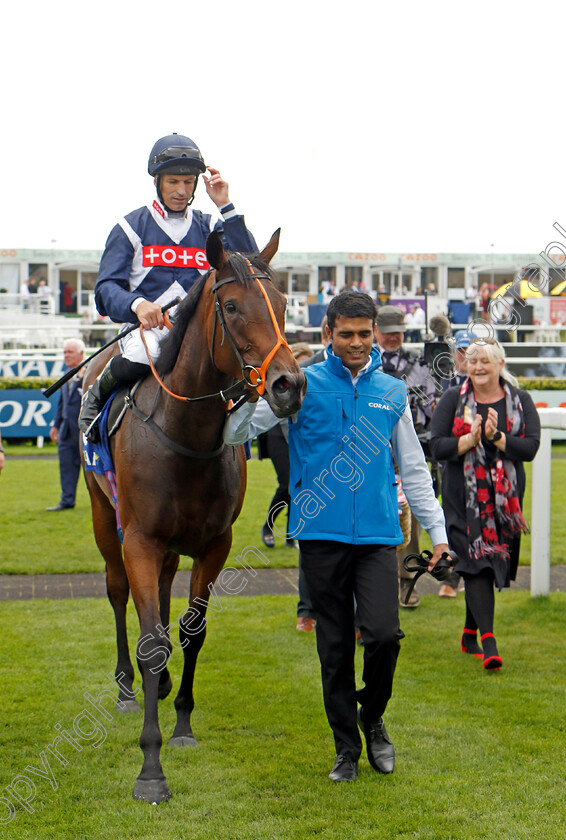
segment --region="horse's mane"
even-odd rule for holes
[[[161,342],[160,354],[156,363],[156,368],[161,377],[172,370],[176,362],[182,342],[189,324],[194,314],[204,286],[210,274],[204,275],[192,286],[187,295],[177,307],[173,322],[173,326],[166,338]],[[243,256],[238,253],[227,254],[228,263],[235,281],[249,287],[252,278],[247,261],[248,259],[257,271],[268,276],[272,283],[275,279],[275,272],[262,260],[256,256]]]

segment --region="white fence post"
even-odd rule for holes
[[[551,500],[551,447],[552,435],[551,428],[566,429],[566,409],[558,408],[540,408],[538,411],[541,423],[541,444],[532,468],[532,528],[531,551],[531,597],[546,596],[550,593],[550,522]]]
[[[547,428],[541,428],[541,445],[532,466],[532,509],[531,568],[531,596],[548,595],[550,590],[550,521],[551,499],[551,430]]]

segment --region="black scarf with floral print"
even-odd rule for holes
[[[486,555],[494,570],[496,586],[500,588],[507,585],[510,548],[513,537],[528,530],[519,502],[516,470],[512,461],[498,456],[495,462],[487,462],[482,441],[478,445],[467,452],[464,457],[464,469],[467,530],[470,558],[476,560]],[[470,432],[472,420],[478,412],[470,378],[462,384],[454,418],[453,433],[457,438]],[[517,391],[512,392],[506,380],[500,380],[505,393],[507,424],[506,435],[524,436],[525,428],[522,406]]]

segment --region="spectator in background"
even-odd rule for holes
[[[314,354],[312,349],[307,342],[297,342],[293,344],[292,343],[291,348],[292,352],[297,362],[301,364],[312,358],[313,358]]]
[[[422,444],[428,436],[428,426],[433,409],[435,394],[435,383],[427,366],[421,364],[417,354],[411,353],[403,347],[403,336],[407,329],[404,312],[400,307],[387,305],[378,309],[375,330],[375,339],[382,356],[383,372],[404,380],[409,392],[409,401],[416,431]],[[403,556],[408,553],[419,553],[420,524],[415,516],[410,515],[410,525],[404,529],[404,541],[407,549],[399,549],[397,554],[400,590],[400,602],[402,607],[417,608],[421,599],[414,588],[406,605],[405,597],[413,576],[404,569],[402,564]]]
[[[30,300],[29,300],[31,293],[29,280],[25,280],[21,286],[20,297],[24,311],[30,309]]]
[[[321,330],[320,339],[322,347],[309,357],[299,361],[300,367],[307,367],[313,364],[316,364],[326,359],[326,348],[329,342],[326,332],[327,319],[327,315],[325,314],[322,319],[320,328]]]
[[[61,490],[61,499],[57,505],[45,509],[54,512],[74,508],[76,499],[76,490],[81,467],[80,456],[78,418],[82,395],[82,370],[61,387],[59,400],[52,428],[50,430],[50,439],[58,444]],[[68,339],[64,344],[64,359],[66,368],[73,368],[84,360],[85,346],[81,339]]]
[[[419,303],[415,302],[409,306],[409,312],[405,317],[405,324],[408,330],[406,336],[408,342],[415,343],[422,342],[422,330],[425,325],[425,313]]]
[[[468,365],[466,353],[470,343],[470,336],[467,330],[459,330],[454,334],[453,361],[453,366],[449,378],[442,378],[442,384],[443,392],[450,388],[462,385],[468,376]],[[456,598],[458,593],[461,576],[457,570],[451,572],[450,577],[440,586],[438,596],[444,598]],[[439,464],[440,469],[443,470],[443,464]],[[460,589],[463,590],[463,582]]]
[[[445,463],[442,476],[442,497],[450,547],[460,559],[457,568],[465,581],[466,617],[461,642],[462,651],[482,659],[485,670],[499,669],[502,664],[494,634],[494,584],[498,589],[507,588],[515,577],[518,564],[520,535],[527,528],[521,509],[525,485],[524,461],[533,461],[540,443],[540,424],[538,414],[529,394],[517,387],[517,380],[506,370],[504,350],[499,343],[492,339],[472,341],[466,352],[469,376],[462,386],[449,389],[439,401],[431,421],[431,448],[434,456]],[[476,641],[479,628],[482,646]]]
[[[54,312],[53,294],[51,289],[47,284],[46,280],[42,278],[39,280],[37,288],[37,294],[39,301],[40,314],[50,314]]]
[[[482,318],[486,321],[489,321],[489,303],[491,295],[491,287],[487,282],[483,282],[479,290],[479,305]]]
[[[478,308],[478,290],[476,285],[472,285],[467,289],[466,294],[466,301],[470,307],[470,319],[473,320],[477,314]]]
[[[463,384],[468,375],[468,369],[466,353],[470,343],[470,336],[467,330],[463,329],[456,332],[453,337],[453,364],[449,376],[442,378],[442,388],[443,392],[452,387]]]
[[[62,281],[60,284],[60,311],[69,313],[74,311],[75,294],[73,288],[69,283]]]

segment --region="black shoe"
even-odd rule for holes
[[[358,762],[351,759],[343,755],[337,755],[333,768],[329,774],[329,778],[336,782],[352,782],[356,780],[358,772]]]
[[[50,512],[63,510],[72,509],[76,506],[74,505],[65,505],[60,502],[60,503],[55,506],[49,507],[46,508],[46,511],[50,511]]]
[[[290,538],[286,538],[285,543],[286,546],[290,548],[297,549],[299,548],[298,544],[294,539]]]
[[[361,707],[358,712],[358,721],[360,728],[364,734],[366,739],[367,756],[371,766],[378,772],[385,774],[393,773],[395,760],[395,752],[391,741],[385,729],[382,718],[373,721],[366,725],[363,720],[363,710]]]
[[[272,531],[267,523],[264,523],[261,534],[263,543],[269,548],[273,548],[275,546],[275,542]]]

